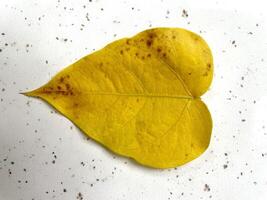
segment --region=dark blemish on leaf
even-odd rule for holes
[[[159,53],[163,50],[159,47],[157,49],[158,54]]]
[[[64,188],[63,191],[65,193],[68,191]]]
[[[137,52],[135,54],[138,58],[139,53]]]
[[[150,58],[151,56],[150,52],[147,56],[148,57]]]
[[[223,166],[224,170],[225,169],[229,166],[225,164]]]
[[[70,90],[70,86],[67,82],[65,85],[67,90]]]
[[[62,83],[64,82],[64,78],[62,76],[60,79],[61,84]]]
[[[57,89],[60,90],[61,90],[61,86],[57,86]]]
[[[144,60],[145,58],[145,56],[142,56],[141,59]]]
[[[120,54],[123,55],[123,50],[120,50]]]
[[[153,32],[149,32],[151,33],[148,33],[148,37],[151,39],[155,38],[156,36],[157,38],[157,34]]]
[[[129,51],[131,49],[128,47],[127,46],[126,51]]]
[[[188,75],[191,75],[192,73],[193,72],[189,72]]]
[[[166,53],[165,53],[162,54],[165,59],[167,55]]]
[[[176,39],[176,35],[175,37],[173,34],[172,39]]]
[[[11,164],[14,165],[14,161],[11,161]]]
[[[127,45],[130,45],[130,39],[127,39],[126,42]]]
[[[147,46],[150,47],[152,45],[153,41],[154,40],[147,40],[146,43]]]
[[[202,75],[204,76],[208,76],[208,72],[206,72]]]

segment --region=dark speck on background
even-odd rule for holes
[[[187,18],[189,16],[187,11],[184,9],[182,11],[182,17]]]
[[[76,198],[79,200],[83,200],[83,196],[81,192],[78,193]]]
[[[204,186],[204,190],[205,192],[209,192],[210,190],[210,188],[208,184],[205,184]]]

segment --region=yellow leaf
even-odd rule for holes
[[[210,114],[205,104],[201,101],[200,96],[206,92],[211,83],[213,75],[213,62],[211,52],[205,41],[199,36],[187,30],[176,28],[156,28],[144,31],[130,38],[125,38],[115,41],[98,51],[84,57],[60,72],[49,82],[38,89],[24,94],[30,96],[39,97],[48,102],[80,128],[83,132],[115,153],[131,158],[144,165],[156,168],[167,168],[179,166],[193,160],[204,152],[209,144],[212,127],[212,122]]]

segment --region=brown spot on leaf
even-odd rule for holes
[[[130,45],[130,39],[127,39],[126,42],[127,45]]]
[[[146,44],[149,48],[152,44],[153,42],[153,40],[147,40]]]
[[[208,72],[206,72],[202,75],[204,76],[208,76]]]
[[[159,53],[163,50],[159,47],[157,49],[158,54]]]
[[[123,50],[122,51],[121,49],[120,54],[123,55]]]
[[[61,90],[61,86],[57,86],[57,89],[60,90]]]
[[[148,37],[151,39],[155,38],[156,36],[157,38],[157,34],[153,32],[149,32],[151,33],[148,33]]]
[[[65,84],[67,90],[71,89],[70,88],[70,86],[67,82],[67,84]]]
[[[148,56],[146,57],[149,57],[150,59],[151,55],[150,53],[146,55]]]

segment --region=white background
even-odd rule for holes
[[[200,1],[156,0],[152,1],[138,0],[91,0],[47,0],[43,1],[33,0],[0,0],[0,7],[0,200],[35,200],[58,199],[71,200],[76,199],[93,200],[138,200],[205,199],[226,200],[263,200],[267,199],[267,65],[267,18],[265,1],[256,0],[248,1],[204,0]],[[203,97],[211,112],[214,124],[211,143],[207,151],[199,158],[181,167],[169,170],[155,170],[140,166],[128,159],[114,155],[84,136],[70,121],[58,114],[47,104],[37,99],[29,98],[18,93],[41,86],[59,71],[76,60],[104,46],[111,41],[127,36],[131,36],[145,29],[158,26],[173,27],[183,27],[200,34],[209,44],[214,54],[215,70],[214,80],[210,89]],[[187,11],[189,17],[183,16],[183,10]]]

